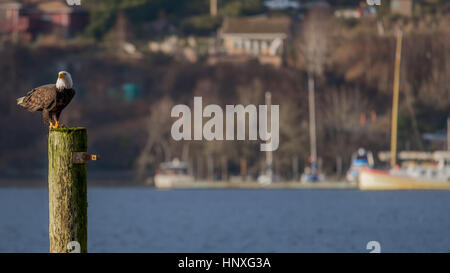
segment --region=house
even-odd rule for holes
[[[29,21],[27,17],[20,16],[20,12],[22,9],[22,4],[17,1],[9,1],[5,2],[0,2],[0,33],[16,33],[23,32],[27,30],[29,26]]]
[[[360,18],[361,16],[362,15],[360,10],[355,8],[355,9],[348,8],[345,8],[341,9],[336,9],[334,12],[334,16],[338,18],[350,19],[351,18]]]
[[[34,12],[37,12],[40,18],[39,32],[58,32],[66,37],[81,31],[85,28],[88,22],[88,12],[77,6],[69,6],[66,1],[58,0],[51,1],[40,1],[35,4],[34,8]]]
[[[391,13],[405,16],[411,16],[413,11],[413,0],[391,0]]]
[[[261,63],[266,63],[278,66],[282,64],[284,54],[287,40],[290,36],[291,30],[291,22],[290,18],[284,17],[247,17],[243,18],[232,18],[226,19],[218,33],[218,37],[220,48],[219,52],[225,57],[222,59],[235,59],[246,60],[250,58],[255,58]]]
[[[65,37],[70,36],[84,29],[88,23],[89,15],[85,10],[78,6],[69,6],[65,0],[18,0],[16,1],[6,1],[0,2],[0,33],[19,33],[22,35],[35,37],[41,33],[56,33]]]
[[[334,11],[334,13],[335,17],[347,19],[352,19],[350,18],[357,19],[363,17],[374,17],[376,14],[376,8],[373,6],[367,5],[366,2],[360,2],[360,3],[359,7],[349,8],[339,8]]]

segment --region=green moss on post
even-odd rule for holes
[[[85,128],[62,128],[49,131],[48,144],[49,172],[48,180],[49,186],[49,227],[50,253],[64,253],[69,252],[67,248],[68,243],[72,241],[77,241],[80,245],[80,252],[87,252],[87,173],[86,164],[72,164],[71,159],[73,152],[87,152],[87,132]]]

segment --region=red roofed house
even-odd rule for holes
[[[6,33],[17,32],[24,34],[28,34],[34,37],[41,33],[57,33],[65,37],[72,35],[84,29],[88,22],[89,16],[85,10],[78,6],[70,6],[63,0],[24,0],[20,1],[0,1],[0,32]]]
[[[7,2],[0,2],[0,33],[13,33],[26,32],[29,26],[29,21],[27,17],[20,16],[20,12],[22,8],[22,3],[15,1],[9,1]]]
[[[80,7],[67,5],[66,1],[52,0],[54,1],[40,1],[35,5],[35,9],[40,16],[41,25],[40,26],[40,31],[47,32],[57,31],[65,36],[69,36],[84,29],[87,24],[88,20],[88,13]]]

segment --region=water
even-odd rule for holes
[[[89,205],[88,246],[89,252],[367,252],[366,243],[375,240],[381,243],[381,252],[450,252],[450,191],[361,192],[356,190],[178,190],[164,191],[147,188],[89,188],[88,195]],[[44,188],[0,188],[0,252],[48,252],[48,191]]]

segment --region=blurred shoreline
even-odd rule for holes
[[[242,181],[238,182],[230,181],[197,180],[189,183],[181,183],[173,186],[169,189],[339,189],[357,189],[357,184],[344,181],[332,181],[310,182],[288,181],[275,182],[268,184],[262,184],[255,181]],[[0,188],[35,188],[47,187],[47,177],[35,177],[33,178],[0,178]],[[115,187],[119,188],[128,187],[134,187],[157,188],[152,184],[145,184],[137,182],[131,179],[110,179],[88,178],[88,187]]]

